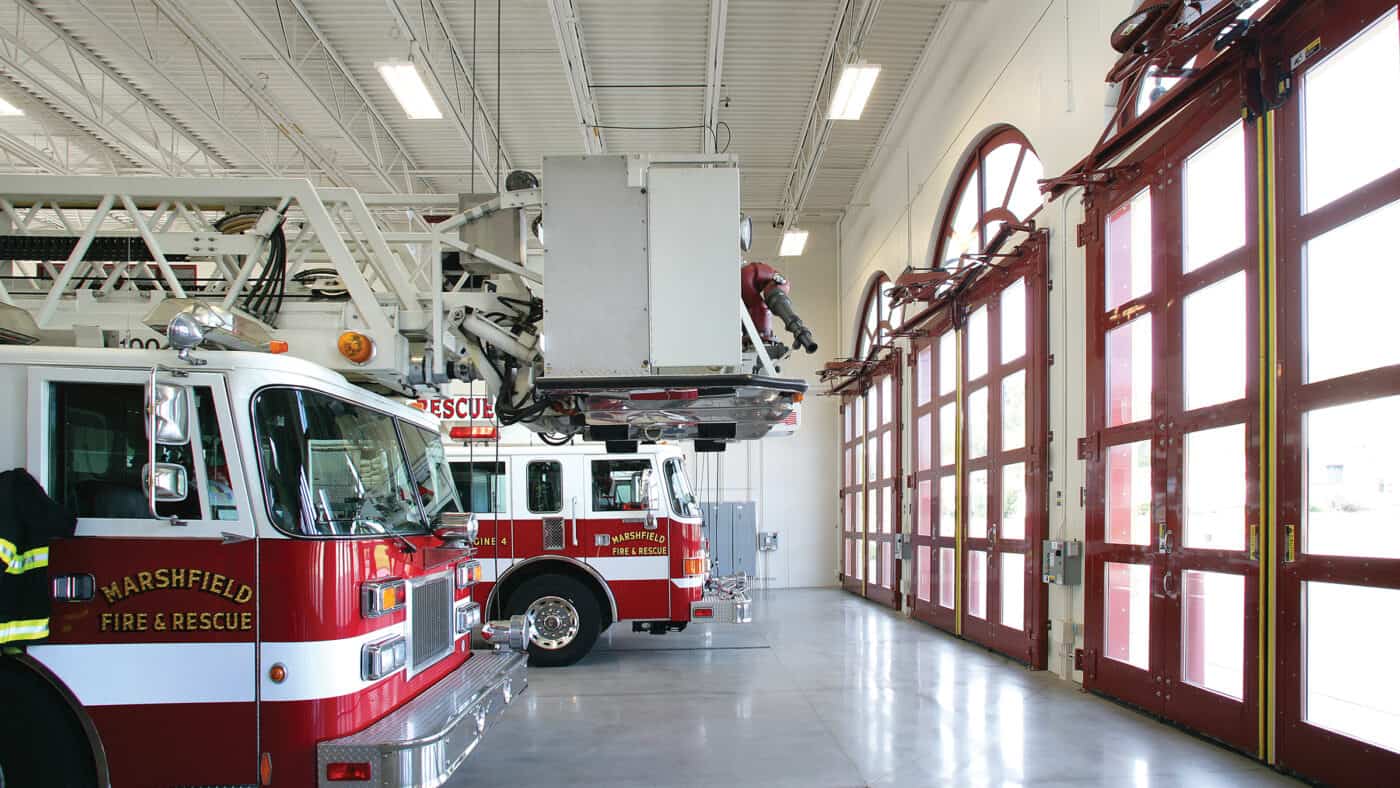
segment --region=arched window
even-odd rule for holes
[[[1013,128],[1006,128],[988,136],[969,158],[944,218],[935,259],[939,267],[955,266],[962,254],[982,252],[1004,223],[1023,221],[1040,209],[1042,200],[1037,181],[1044,175],[1043,165],[1025,137]]]
[[[865,360],[871,357],[878,347],[888,345],[892,328],[896,327],[903,321],[903,306],[891,308],[889,295],[892,284],[887,275],[881,274],[869,285],[863,301],[857,325],[854,355],[852,357],[859,360]]]

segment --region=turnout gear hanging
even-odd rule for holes
[[[38,481],[21,468],[0,473],[0,571],[0,632],[0,644],[44,639],[48,636],[50,599],[48,589],[49,542],[55,538],[73,536],[77,518],[48,496]]]

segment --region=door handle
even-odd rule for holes
[[[1165,571],[1162,577],[1162,586],[1163,594],[1166,598],[1175,599],[1177,595],[1176,591],[1171,586],[1168,581],[1173,577],[1173,571],[1169,569]]]
[[[577,516],[576,512],[577,506],[577,497],[571,497],[570,513],[571,517],[571,541],[573,546],[578,547]]]

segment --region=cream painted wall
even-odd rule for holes
[[[1091,150],[1107,119],[1107,92],[1103,80],[1114,55],[1107,42],[1112,27],[1132,10],[1132,0],[989,0],[957,3],[931,45],[874,162],[863,178],[851,208],[841,222],[840,319],[842,348],[848,353],[863,287],[878,270],[895,277],[912,261],[924,266],[933,254],[933,236],[965,156],[988,130],[1007,123],[1027,135],[1051,176],[1066,170]],[[1051,471],[1049,535],[1053,538],[1084,539],[1084,511],[1078,496],[1085,471],[1074,455],[1074,441],[1084,431],[1084,257],[1072,238],[1082,215],[1077,190],[1042,209],[1036,223],[1051,230],[1050,351],[1055,357],[1050,384]],[[1048,667],[1064,678],[1081,678],[1072,668],[1073,648],[1082,645],[1083,587],[1049,587],[1050,643]],[[906,505],[903,528],[911,528]]]
[[[837,401],[829,397],[808,396],[804,402],[801,425],[794,436],[733,444],[721,455],[723,486],[721,492],[723,501],[757,501],[758,530],[779,533],[779,550],[760,554],[757,567],[766,587],[775,588],[835,585],[837,502]],[[782,366],[783,375],[805,378],[816,392],[816,372],[824,362],[838,354],[836,315],[838,232],[835,223],[806,223],[810,236],[802,257],[777,258],[778,234],[769,224],[756,220],[753,250],[744,257],[769,263],[787,275],[795,308],[813,333],[820,350],[815,354],[795,353]],[[692,455],[689,462],[694,476],[701,461],[713,463],[715,455]],[[780,322],[774,326],[781,340],[791,343]],[[714,498],[713,489],[698,491],[705,501]]]

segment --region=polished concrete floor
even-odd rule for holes
[[[977,647],[837,590],[790,590],[758,595],[754,624],[744,627],[708,625],[664,637],[609,630],[588,657],[570,668],[531,670],[529,691],[515,702],[450,785],[555,786],[944,786],[1017,785],[1192,786],[1298,785],[1245,758],[1089,694],[1045,672],[1032,672]]]

